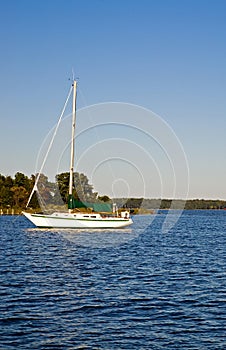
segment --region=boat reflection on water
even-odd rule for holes
[[[140,232],[131,228],[125,228],[114,230],[116,229],[91,229],[93,230],[81,229],[72,230],[66,229],[58,229],[30,228],[25,231],[32,234],[38,234],[42,233],[46,235],[47,234],[56,234],[69,241],[76,245],[85,247],[102,248],[123,245],[121,244],[125,244],[139,236]]]

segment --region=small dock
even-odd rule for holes
[[[21,211],[17,209],[11,208],[5,208],[7,209],[3,208],[3,210],[1,207],[0,211],[0,215],[10,215],[12,216],[17,215],[21,215]]]

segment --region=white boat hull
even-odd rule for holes
[[[67,228],[71,229],[94,228],[122,228],[131,225],[133,222],[130,217],[126,218],[120,217],[102,216],[99,214],[83,214],[81,213],[77,214],[69,213],[54,213],[50,215],[38,214],[32,214],[23,212],[26,218],[30,220],[36,227],[43,228]]]

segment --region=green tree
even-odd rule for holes
[[[105,202],[109,202],[111,199],[106,195],[102,196],[98,196],[98,200]]]
[[[10,190],[13,185],[13,180],[10,176],[6,176],[0,175],[0,206],[3,208],[5,208],[13,205],[13,194]]]
[[[15,175],[14,182],[14,186],[23,187],[28,191],[30,190],[30,184],[31,182],[28,177],[23,174],[24,173],[17,172]]]
[[[10,189],[13,194],[13,207],[20,208],[24,208],[26,205],[29,193],[28,192],[23,186],[14,186]]]
[[[3,208],[7,208],[5,207],[12,206],[13,204],[13,194],[10,189],[11,188],[5,187],[7,186],[2,186],[0,196],[0,206]]]
[[[38,192],[43,201],[46,202],[51,203],[53,199],[54,195],[54,184],[50,182],[49,181],[47,176],[43,174],[40,174],[38,184],[37,183]]]
[[[89,184],[89,180],[88,180],[87,176],[82,173],[75,172],[73,178],[73,194],[74,198],[80,200],[80,201],[95,202],[97,199],[97,193],[93,191],[93,186]],[[70,178],[69,172],[65,172],[65,173],[58,174],[56,177],[56,181],[62,198],[65,203],[66,203],[68,198],[69,184],[69,176]]]
[[[59,189],[60,194],[62,199],[66,204],[67,202],[68,195],[69,179],[69,172],[66,172],[56,175],[56,182]]]

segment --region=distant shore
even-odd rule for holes
[[[131,215],[151,215],[167,211],[175,211],[179,210],[192,211],[202,211],[206,210],[211,211],[225,211],[226,214],[226,208],[208,209],[204,208],[200,209],[181,209],[177,208],[177,209],[166,208],[164,209],[160,209],[142,210],[137,209],[135,210],[131,209]],[[23,215],[22,212],[24,210],[20,210],[11,208],[9,209],[0,209],[0,216],[18,216]],[[35,209],[34,212],[36,212]]]
[[[69,180],[69,172],[57,174],[55,182],[49,181],[47,175],[41,174],[39,178],[40,186],[39,197],[33,192],[32,191],[36,182],[36,176],[31,174],[30,178],[22,173],[18,172],[13,177],[0,174],[0,215],[18,215],[25,209],[29,200],[29,206],[32,211],[41,211],[40,205],[38,200],[41,196],[42,200],[47,201],[51,211],[57,211],[59,196],[61,197],[60,203],[67,205],[68,199],[68,192]],[[118,208],[129,208],[132,214],[150,214],[159,210],[183,209],[188,210],[217,210],[226,208],[226,200],[214,199],[182,199],[142,198],[135,197],[131,198],[111,198],[106,195],[99,196],[97,192],[95,192],[86,175],[82,173],[74,172],[74,182],[76,185],[73,191],[74,198],[78,198],[80,202],[98,203],[98,202],[110,204],[115,203]],[[29,198],[31,193],[35,194],[30,199]],[[39,188],[37,184],[35,188]]]

